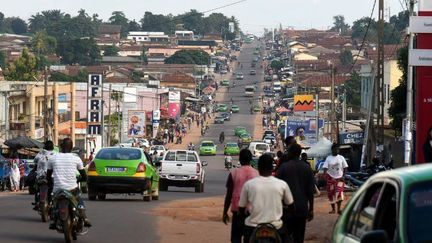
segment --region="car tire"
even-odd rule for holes
[[[101,193],[97,195],[98,200],[106,200],[106,194]]]
[[[150,195],[144,195],[143,197],[143,201],[144,201],[148,202],[152,200],[152,196]]]
[[[95,191],[94,191],[89,188],[88,192],[87,193],[88,198],[91,202],[92,201],[96,200],[96,195],[97,195]]]
[[[159,181],[159,191],[168,191],[168,186],[164,183],[161,181]]]
[[[200,182],[196,184],[195,187],[195,191],[196,193],[200,193],[204,192],[204,183]]]

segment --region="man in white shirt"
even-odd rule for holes
[[[335,203],[337,206],[337,213],[341,215],[341,203],[344,199],[344,176],[345,171],[348,165],[344,157],[338,154],[339,153],[339,149],[337,144],[333,144],[332,149],[332,155],[329,155],[326,159],[323,166],[326,176],[327,184],[327,191],[332,210],[328,213],[332,214],[336,213],[335,208]]]
[[[39,200],[38,196],[39,192],[38,183],[42,180],[46,178],[48,160],[55,154],[54,149],[54,145],[52,141],[49,140],[44,143],[44,147],[35,157],[34,162],[36,166],[36,175],[37,173],[35,187],[36,191],[35,195],[34,210],[38,210],[38,204]],[[48,193],[49,196],[52,193]]]
[[[55,192],[58,190],[67,190],[71,192],[76,198],[78,202],[78,211],[80,215],[84,220],[84,225],[89,228],[91,225],[90,221],[86,218],[84,203],[81,197],[81,193],[78,187],[77,176],[77,170],[80,175],[80,181],[86,181],[87,177],[83,164],[82,160],[75,154],[71,153],[73,146],[72,140],[69,138],[65,138],[61,144],[61,152],[54,155],[48,160],[47,178],[50,179],[52,178],[54,185],[53,191]],[[55,229],[55,219],[50,225],[50,229]]]
[[[281,218],[283,213],[283,205],[293,205],[293,197],[289,187],[285,181],[276,178],[272,176],[273,164],[273,159],[271,156],[264,154],[259,158],[258,165],[259,176],[246,182],[243,187],[240,198],[239,207],[241,213],[246,214],[246,207],[250,214],[245,221],[245,235],[244,242],[248,242],[255,227],[256,227],[260,224],[268,223],[273,225],[277,229],[284,242],[287,240],[286,232]]]

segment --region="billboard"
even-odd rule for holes
[[[87,110],[88,110],[87,119],[88,124],[87,129],[87,135],[102,135],[103,131],[102,127],[103,111],[103,86],[102,75],[96,74],[89,74],[88,84],[87,99],[88,103]]]
[[[316,142],[316,130],[317,126],[316,121],[315,119],[305,119],[307,120],[296,119],[292,117],[289,117],[285,122],[285,137],[290,136],[294,136],[298,142],[305,141],[308,143],[315,142]],[[319,129],[323,128],[324,124],[324,120],[323,119],[319,119]]]
[[[295,112],[302,111],[314,111],[314,96],[312,95],[294,95],[294,110]]]
[[[146,112],[142,110],[129,110],[128,115],[128,128],[127,133],[128,137],[141,137],[145,136],[145,130]]]
[[[168,111],[169,113],[169,117],[173,119],[178,119],[180,116],[180,103],[169,103],[169,107]]]

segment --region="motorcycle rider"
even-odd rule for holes
[[[195,150],[195,146],[191,141],[188,146],[188,150],[192,151]]]
[[[83,164],[82,160],[76,155],[71,153],[73,146],[73,141],[69,138],[64,138],[60,146],[61,148],[61,152],[54,155],[48,160],[47,169],[47,176],[48,180],[53,182],[53,191],[55,192],[58,190],[67,190],[71,192],[75,197],[78,203],[78,212],[80,216],[84,221],[84,227],[91,227],[91,224],[85,213],[85,208],[83,200],[81,197],[81,193],[78,186],[76,175],[76,171],[78,170],[82,181],[86,181],[87,177]],[[56,219],[53,217],[49,227],[51,229],[56,229]]]
[[[232,158],[230,155],[226,155],[224,161],[225,159],[225,168],[228,169],[232,167]],[[230,164],[231,166],[229,166]]]
[[[45,142],[44,147],[35,157],[34,162],[36,166],[35,171],[36,169],[36,182],[37,182],[46,178],[47,168],[47,163],[50,157],[51,157],[55,154],[54,149],[54,145],[52,141],[49,140]],[[39,192],[39,188],[37,187],[38,183],[35,183],[36,189],[35,195],[34,210],[38,210],[38,206],[39,198],[38,196]],[[50,193],[47,194],[50,195]]]
[[[244,218],[246,215],[246,208],[247,206],[250,214],[245,220],[244,238],[244,242],[249,242],[252,233],[259,224],[264,224],[268,223],[274,225],[283,240],[287,241],[287,233],[282,220],[283,206],[288,204],[289,210],[294,210],[293,203],[294,203],[293,196],[289,187],[285,181],[276,178],[272,176],[273,164],[273,159],[270,155],[264,154],[259,158],[258,165],[259,176],[247,181],[242,187],[239,203],[239,209],[240,213]]]
[[[224,143],[225,136],[223,130],[220,134],[219,139],[220,143]]]

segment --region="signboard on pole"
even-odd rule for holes
[[[341,133],[339,134],[339,138],[340,144],[363,144],[364,134],[365,133],[361,131],[359,132],[353,132]]]
[[[295,112],[300,111],[313,111],[314,109],[314,96],[312,95],[294,95],[294,110]]]
[[[180,116],[180,98],[181,96],[180,91],[169,91],[168,98],[169,96],[169,103],[168,110],[170,118],[177,120]]]
[[[146,112],[142,110],[129,110],[128,115],[128,128],[127,133],[128,131],[128,137],[141,137],[145,136],[145,130]]]
[[[88,78],[87,93],[87,142],[89,146],[87,148],[87,156],[91,152],[95,152],[103,146],[103,84],[102,75],[98,74],[89,74]]]
[[[298,142],[305,141],[305,142],[310,144],[316,142],[316,130],[317,128],[316,119],[312,119],[302,120],[302,118],[289,117],[286,121],[285,126],[286,131],[285,132],[285,137],[290,136],[294,136]],[[323,128],[324,124],[324,120],[320,118],[318,129],[319,129]]]
[[[432,33],[432,17],[418,16],[411,16],[410,18],[409,27],[409,31],[413,33]]]
[[[423,49],[413,49],[409,50],[409,65],[412,66],[432,66],[432,48],[431,50]]]

